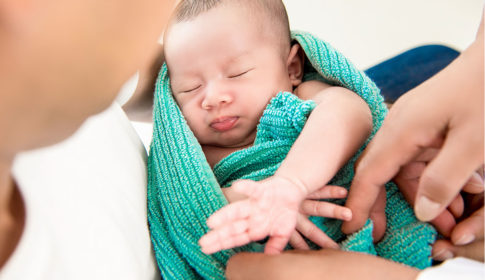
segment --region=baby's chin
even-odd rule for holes
[[[223,148],[235,148],[233,149],[241,148],[245,148],[250,146],[253,145],[255,137],[251,136],[243,138],[239,137],[228,137],[224,139],[218,139],[215,141],[205,144],[206,145]]]

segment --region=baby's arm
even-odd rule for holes
[[[304,99],[311,99],[317,102],[317,106],[310,115],[301,133],[275,175],[292,179],[297,184],[304,187],[306,193],[310,193],[327,184],[330,180],[361,146],[369,135],[372,129],[372,116],[369,108],[365,101],[353,92],[345,88],[332,86],[316,81],[310,81],[302,84],[295,90],[295,94]]]
[[[318,104],[311,114],[300,135],[292,147],[288,155],[274,175],[260,182],[242,180],[233,184],[233,189],[250,197],[226,206],[211,216],[206,223],[213,230],[201,238],[200,244],[204,252],[209,253],[246,244],[270,236],[265,249],[267,253],[280,253],[287,243],[295,227],[300,205],[308,195],[326,184],[363,143],[370,133],[372,126],[372,119],[370,111],[366,103],[354,93],[346,89],[338,87],[331,87],[325,84],[317,82],[303,83],[296,91],[301,98],[314,99]]]

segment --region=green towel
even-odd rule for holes
[[[154,103],[154,131],[148,163],[148,217],[152,239],[158,264],[164,278],[171,279],[195,279],[199,278],[224,279],[224,268],[229,257],[240,251],[262,251],[263,246],[256,242],[242,247],[207,255],[201,252],[197,243],[200,237],[207,232],[206,219],[217,210],[227,204],[214,174],[206,160],[201,148],[188,126],[172,96],[166,66],[163,66],[156,84]],[[411,209],[393,184],[386,185],[388,201],[386,211],[388,222],[385,238],[375,246],[372,242],[372,224],[370,220],[359,232],[345,237],[340,231],[340,221],[315,217],[314,222],[336,240],[347,250],[359,251],[378,255],[419,268],[430,266],[430,244],[435,240],[435,230],[427,224],[417,221]],[[331,84],[343,86],[357,93],[368,103],[373,115],[373,131],[366,144],[381,125],[387,110],[378,89],[373,82],[327,43],[307,33],[295,32],[291,35],[302,47],[309,61],[305,65],[305,79],[318,79]],[[353,176],[353,166],[358,155],[364,147],[337,173],[331,183],[348,187]],[[273,165],[259,166],[253,172],[261,172],[253,179],[261,179],[271,175],[276,169],[279,163]],[[219,180],[230,182],[238,177],[243,178],[245,174],[238,174],[226,180],[221,177],[224,162],[229,163],[232,154],[215,167]],[[297,100],[303,108],[303,114],[295,117],[306,121],[305,115],[311,111],[311,102],[302,102]],[[286,143],[287,150],[292,145]],[[250,157],[241,160],[254,160]],[[255,146],[262,143],[255,142]]]

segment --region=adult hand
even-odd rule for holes
[[[465,201],[466,207],[469,213],[465,213],[465,218],[455,226],[451,232],[449,241],[448,239],[438,240],[433,246],[433,259],[442,261],[450,258],[459,256],[473,259],[484,262],[484,208],[483,193],[476,195],[465,195]]]
[[[415,205],[415,200],[419,185],[420,179],[425,168],[434,157],[438,154],[439,150],[435,149],[427,149],[417,158],[410,163],[402,167],[399,173],[393,179],[398,185],[406,200],[413,206]],[[456,224],[456,220],[461,217],[464,211],[464,202],[461,194],[458,194],[452,201],[444,211],[440,213],[437,217],[430,221],[443,236],[450,237],[451,232]],[[483,173],[483,166],[476,172],[474,172],[466,184],[462,187],[462,191],[473,194],[479,194],[483,192],[483,184],[484,186],[482,171]]]
[[[435,158],[425,167],[420,178],[415,202],[415,213],[420,220],[429,221],[437,217],[455,198],[477,168],[483,164],[484,145],[483,138],[484,133],[483,112],[484,93],[483,80],[483,29],[480,30],[474,43],[453,62],[441,72],[403,96],[394,104],[381,128],[363,153],[356,167],[356,172],[346,205],[353,211],[353,221],[344,223],[342,230],[347,233],[353,232],[362,227],[369,216],[378,195],[382,191],[383,185],[394,177],[402,167],[418,157],[428,148],[440,149]]]
[[[462,194],[457,195],[448,208],[435,218],[431,222],[442,235],[447,238],[436,241],[433,247],[433,259],[442,261],[457,256],[465,257],[483,261],[483,252],[484,248],[483,237],[484,218],[483,211],[483,166],[478,171],[473,174],[470,179],[463,188]],[[426,165],[438,152],[433,149],[429,149],[420,157],[411,163],[402,168],[394,180],[399,186],[403,194],[410,204],[414,206],[414,199],[417,191],[419,179]]]
[[[364,279],[415,279],[419,271],[407,266],[377,257],[361,253],[351,252],[329,249],[323,249],[316,251],[287,251],[278,255],[269,255],[258,253],[241,253],[234,256],[229,260],[226,271],[226,277],[231,280],[236,279],[276,279],[280,280],[289,279]]]

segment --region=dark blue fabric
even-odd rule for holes
[[[445,67],[455,59],[460,53],[452,48],[440,45],[426,45],[411,49],[400,54],[366,70],[365,72],[377,85],[381,89],[381,93],[384,97],[386,102],[392,103],[403,94],[413,88],[425,81]]]

